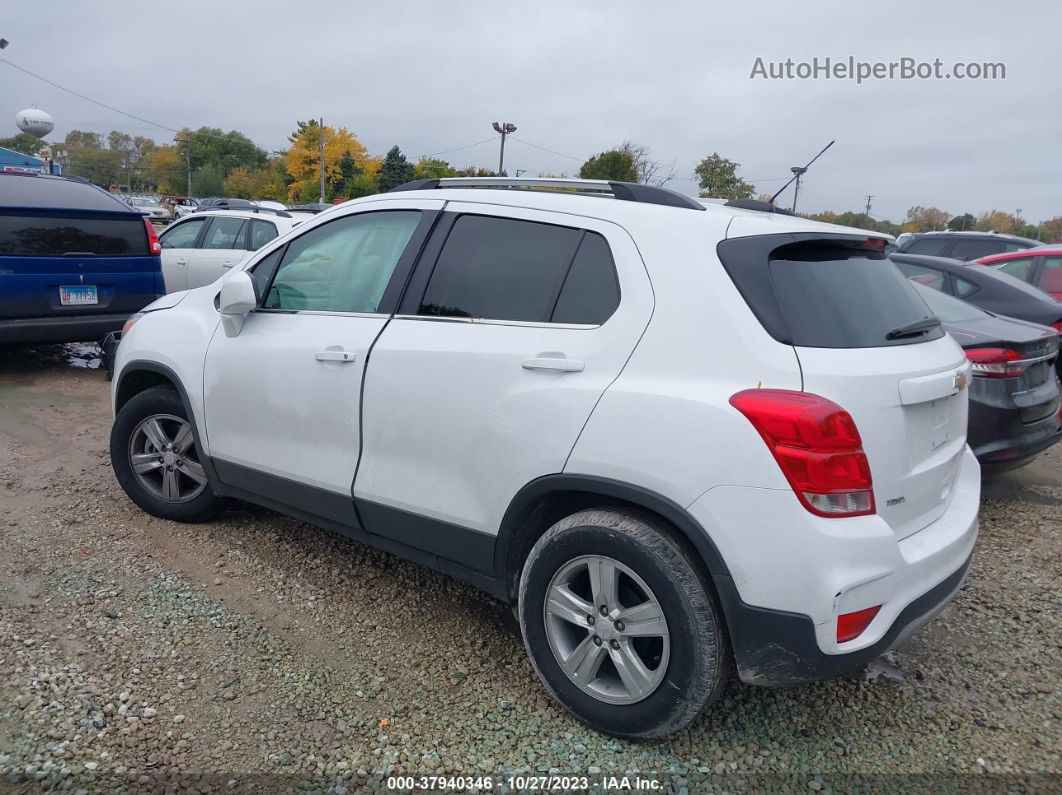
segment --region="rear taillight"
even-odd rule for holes
[[[836,639],[838,643],[853,640],[865,631],[881,609],[881,605],[850,613],[839,615],[837,619]]]
[[[1062,335],[1062,319],[1052,324],[1052,328],[1054,328],[1059,335]],[[1062,298],[1059,299],[1062,300]]]
[[[155,255],[160,254],[162,249],[160,241],[156,231],[149,219],[144,218],[144,224],[146,229],[150,252]]]
[[[800,501],[813,514],[830,517],[849,517],[875,513],[871,471],[861,444],[860,434],[848,412],[828,399],[813,394],[786,390],[756,389],[739,392],[730,398],[730,403],[745,416],[761,434]]]
[[[1023,360],[1022,354],[1011,349],[997,348],[991,347],[966,349],[965,353],[971,363],[973,376],[989,378],[1004,378],[1021,376],[1026,371],[1027,365]]]

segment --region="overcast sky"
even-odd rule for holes
[[[913,204],[934,205],[953,212],[1020,209],[1033,222],[1062,214],[1062,3],[1052,0],[1005,4],[905,2],[746,2],[508,2],[273,2],[114,0],[105,2],[4,0],[0,35],[11,42],[2,57],[89,97],[172,128],[208,126],[241,130],[267,149],[282,149],[297,120],[323,115],[327,124],[347,126],[375,153],[398,144],[409,157],[449,150],[489,138],[492,120],[511,121],[520,127],[506,150],[506,169],[574,174],[585,157],[626,140],[648,145],[656,159],[676,165],[675,189],[694,194],[693,167],[712,151],[741,163],[740,174],[770,193],[832,138],[837,142],[810,171],[799,198],[801,211],[860,209],[873,193],[873,216],[899,221]],[[853,81],[749,79],[755,61],[809,60],[815,57],[888,62],[908,56],[920,61],[1005,62],[1006,80]],[[15,111],[35,104],[55,117],[54,141],[71,129],[121,130],[171,142],[173,134],[106,110],[0,64],[0,135],[15,134]],[[497,166],[497,141],[439,155],[455,165]]]

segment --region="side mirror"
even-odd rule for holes
[[[222,317],[226,334],[231,337],[239,334],[247,314],[257,307],[257,297],[251,276],[246,271],[235,271],[222,283],[218,304],[218,310]]]

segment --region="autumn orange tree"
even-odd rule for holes
[[[321,126],[315,119],[308,122],[297,121],[298,128],[289,138],[291,145],[285,156],[286,170],[293,181],[288,187],[288,199],[294,201],[316,199],[319,193],[319,177]],[[340,164],[348,154],[348,163],[352,161],[355,169],[361,174],[375,173],[379,167],[379,160],[370,157],[368,151],[355,135],[344,127],[335,128],[325,125],[324,130],[324,166],[326,182],[326,200],[334,196],[338,185],[346,179]]]

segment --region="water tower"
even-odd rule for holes
[[[16,124],[21,131],[40,138],[47,136],[54,129],[54,121],[49,114],[37,108],[30,108],[17,112],[16,117]]]

